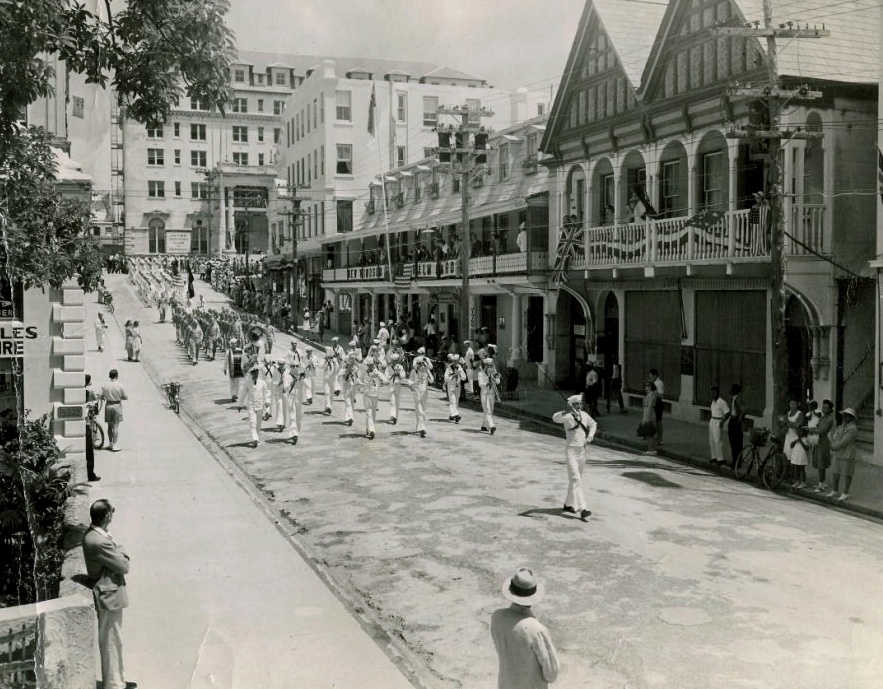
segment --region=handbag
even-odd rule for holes
[[[637,433],[638,437],[645,438],[649,438],[655,436],[656,432],[656,424],[652,421],[648,421],[646,422],[639,422],[637,429]]]

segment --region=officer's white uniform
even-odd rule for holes
[[[410,379],[414,386],[416,425],[416,430],[421,434],[421,438],[426,436],[426,407],[428,402],[429,386],[435,380],[431,368],[432,364],[426,357],[421,354],[414,358]]]
[[[446,368],[444,376],[444,382],[449,404],[449,420],[453,420],[458,423],[460,419],[459,411],[460,383],[466,380],[466,374],[461,365],[457,355],[452,355],[451,361]]]
[[[390,381],[389,412],[389,419],[395,425],[400,411],[401,397],[401,388],[404,383],[409,384],[408,375],[404,368],[400,362],[400,358],[396,353],[391,360],[387,373]]]
[[[479,371],[478,376],[478,382],[480,390],[480,396],[483,412],[482,429],[490,431],[492,435],[496,429],[492,416],[495,402],[494,386],[500,384],[500,377],[493,365],[493,360],[489,358],[485,358],[482,363],[482,367]]]
[[[366,432],[370,440],[375,437],[375,425],[379,394],[381,385],[387,382],[386,377],[375,366],[375,362],[371,359],[365,359],[366,370],[362,377],[361,383],[363,387],[363,399],[366,415]]]
[[[248,414],[252,443],[260,443],[259,433],[264,409],[265,400],[267,393],[267,383],[259,374],[257,380],[252,383],[251,377],[247,378],[249,385],[244,401]]]
[[[337,380],[337,373],[338,369],[332,348],[328,347],[326,350],[324,361],[322,366],[323,372],[323,385],[325,400],[325,413],[331,413],[334,387]]]
[[[587,509],[586,502],[582,486],[582,475],[585,465],[585,444],[592,442],[597,429],[597,423],[584,411],[578,411],[572,406],[582,400],[578,394],[567,399],[571,407],[568,411],[558,411],[552,416],[553,421],[564,425],[566,436],[566,456],[568,475],[568,490],[564,505],[566,510],[572,510],[579,514]]]
[[[357,369],[358,365],[354,353],[350,351],[345,360],[342,372],[342,395],[344,403],[344,421],[351,426],[354,420],[354,408],[358,370]]]

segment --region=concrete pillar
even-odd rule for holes
[[[543,294],[543,354],[542,363],[537,365],[539,369],[537,382],[539,387],[552,387],[551,381],[556,380],[556,361],[555,357],[556,341],[556,327],[558,290],[548,291]]]
[[[511,367],[517,367],[519,362],[524,360],[522,311],[523,309],[523,295],[515,293],[511,295],[511,308],[509,322],[511,343],[508,364]]]
[[[222,185],[219,190],[219,227],[217,245],[221,252],[225,251],[229,248],[227,243],[228,233],[228,222],[226,196],[226,189]]]

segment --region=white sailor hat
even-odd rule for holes
[[[359,339],[355,338],[349,342],[348,345],[350,347],[354,347],[358,346],[358,340]]]
[[[449,361],[453,361],[454,359],[454,355],[453,353],[449,353],[447,356],[447,360]]]
[[[380,343],[379,339],[375,338],[372,340],[372,344],[377,345],[381,344]]]
[[[493,359],[489,357],[488,357],[484,359],[482,363],[485,365],[493,365],[494,363]]]
[[[332,342],[335,342],[339,340],[339,337],[337,336],[333,336],[331,339]]]
[[[426,357],[421,355],[417,355],[413,360],[413,365],[415,365],[422,364],[426,359]]]
[[[582,396],[579,394],[575,394],[567,398],[567,400],[568,404],[572,404],[581,403],[582,401]]]
[[[385,322],[380,320],[379,327],[385,327]]]
[[[422,346],[418,348],[417,353],[419,355],[425,355],[426,351],[425,347],[422,347]]]
[[[368,357],[364,360],[364,364],[367,366],[372,366],[376,363],[373,357]]]
[[[496,350],[498,348],[497,345],[490,343],[486,346],[489,348],[493,348],[493,350]]]

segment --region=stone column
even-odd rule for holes
[[[219,190],[219,217],[218,244],[219,252],[225,252],[228,248],[228,222],[226,196],[226,188],[222,185]]]

